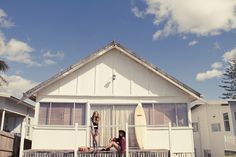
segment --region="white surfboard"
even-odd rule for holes
[[[146,119],[144,111],[142,106],[141,105],[140,103],[139,106],[138,104],[135,110],[134,119],[134,124],[138,126],[135,126],[135,133],[138,145],[140,149],[145,149],[146,143]]]

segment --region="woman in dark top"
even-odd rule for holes
[[[109,144],[103,149],[100,151],[109,151],[111,147],[113,147],[119,152],[124,153],[126,150],[126,146],[125,131],[123,130],[119,130],[119,136],[120,137],[111,139]]]
[[[93,144],[94,149],[98,148],[97,147],[97,140],[98,142],[97,138],[98,134],[99,123],[100,117],[98,112],[96,111],[94,111],[91,118],[91,132]]]

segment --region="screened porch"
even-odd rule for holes
[[[81,131],[85,131],[81,134],[85,135],[85,141],[81,143],[87,146],[92,147],[90,132],[90,117],[94,111],[98,111],[101,116],[99,127],[98,146],[102,147],[106,146],[110,138],[118,136],[118,130],[126,130],[126,122],[129,126],[129,136],[128,136],[130,148],[137,148],[138,146],[136,140],[134,126],[134,112],[137,104],[102,104],[72,103],[68,103],[42,102],[40,104],[38,124],[38,128],[42,127],[50,129],[51,128],[69,128],[67,129],[73,128],[74,124],[77,123]],[[158,141],[159,135],[168,138],[168,125],[170,122],[173,129],[189,130],[188,109],[186,103],[142,103],[145,112],[147,124],[148,134],[150,134],[150,138],[156,131],[155,137]],[[161,148],[165,149],[169,147],[168,141],[164,143]],[[151,144],[156,142],[149,142],[150,147],[154,147]],[[160,146],[161,142],[157,145]],[[149,139],[153,141],[152,138]]]

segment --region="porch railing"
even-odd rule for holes
[[[232,151],[236,151],[236,136],[230,135],[225,135],[224,138],[225,150]]]
[[[78,142],[77,137],[79,136],[78,133],[78,132],[82,130],[80,129],[87,130],[86,133],[87,134],[85,138],[88,147],[88,142],[92,140],[87,138],[90,137],[91,139],[89,128],[90,130],[90,126],[80,125],[76,124],[71,126],[43,126],[31,125],[27,125],[24,121],[22,124],[22,134],[21,138],[24,139],[26,136],[26,132],[28,129],[30,127],[32,131],[39,129],[58,130],[74,130],[74,135],[75,139],[74,146],[74,157],[78,157],[78,153],[77,153],[79,145]],[[173,129],[171,125],[171,123],[168,124],[170,125],[163,126],[162,125],[161,130],[164,130],[168,132],[168,147],[167,147],[169,151],[170,157],[194,157],[194,152],[173,152],[172,143],[172,133]],[[116,128],[122,127],[126,132],[126,157],[129,157],[130,154],[129,131],[130,128],[139,127],[147,127],[147,126],[139,125],[141,126],[134,125],[130,125],[127,123],[124,125],[116,125],[98,126],[101,128],[111,128],[118,127]],[[24,141],[25,140],[21,140],[20,155],[20,157],[23,157],[24,151],[23,149]],[[156,129],[157,126],[148,126],[149,130],[150,129],[152,128]],[[161,127],[159,126],[158,126],[159,128]]]

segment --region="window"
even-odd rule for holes
[[[228,113],[224,113],[223,116],[224,123],[225,131],[230,131],[230,126]]]
[[[204,150],[204,157],[211,157],[211,150],[205,149]]]
[[[169,122],[171,122],[172,126],[188,126],[187,106],[187,104],[178,104],[170,103],[166,104],[152,103],[146,103],[142,104],[146,116],[147,124],[150,125],[168,125]]]
[[[193,132],[198,132],[199,130],[198,122],[193,122],[192,125],[193,129]]]
[[[212,132],[220,132],[221,130],[221,128],[220,123],[213,123],[212,125],[211,123],[211,128]]]
[[[74,125],[72,124],[77,123],[80,125],[85,125],[85,104],[75,103],[40,103],[39,120],[39,124],[48,125]]]
[[[39,124],[45,124],[45,125],[49,124],[49,117],[50,103],[40,103],[39,118]]]

